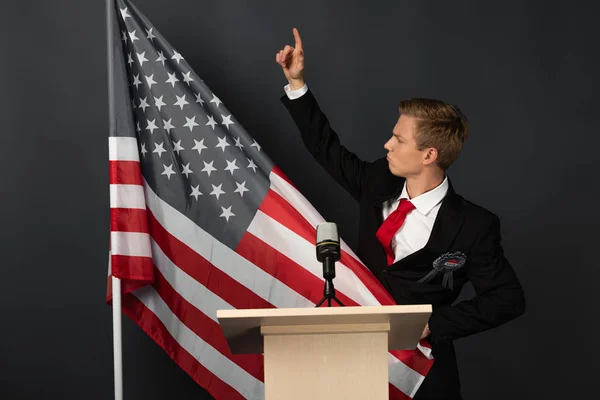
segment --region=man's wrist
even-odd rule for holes
[[[289,79],[288,81],[290,89],[292,90],[296,90],[302,88],[305,84],[305,83],[304,79]]]

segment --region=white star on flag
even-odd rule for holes
[[[130,39],[132,43],[136,40],[140,40],[139,39],[136,35],[136,30],[135,30],[131,32],[128,32],[130,37]]]
[[[217,169],[213,167],[214,160],[209,163],[207,163],[203,161],[203,162],[205,166],[201,171],[202,172],[207,172],[208,176],[210,177],[211,172],[216,171]]]
[[[225,169],[226,171],[230,171],[231,175],[233,176],[235,170],[240,168],[235,165],[236,161],[236,159],[235,159],[231,162],[228,160],[226,160],[227,166]]]
[[[178,65],[180,61],[180,60],[184,58],[181,55],[181,54],[174,50],[174,54],[171,59],[173,59],[177,60]]]
[[[167,121],[163,119],[164,128],[169,134],[170,132],[170,130],[175,128],[171,123],[172,118],[171,118]]]
[[[176,78],[176,74],[175,72],[173,73],[166,73],[169,75],[169,79],[164,83],[171,83],[174,89],[175,83],[176,82],[180,81]]]
[[[190,196],[194,196],[197,201],[199,196],[203,194],[199,191],[199,185],[195,186],[191,186],[192,192],[190,195]]]
[[[163,102],[163,97],[165,96],[162,96],[159,98],[154,97],[155,101],[155,105],[158,109],[160,112],[162,106],[166,106],[167,104]]]
[[[148,61],[145,57],[145,51],[141,53],[136,53],[138,58],[139,63],[140,61],[140,66],[142,66],[144,62]]]
[[[147,102],[147,97],[143,98],[140,98],[140,103],[139,108],[142,108],[145,113],[145,108],[150,107],[148,103]]]
[[[189,81],[190,82],[195,80],[190,77],[191,71],[190,71],[185,74],[182,74],[184,81],[184,82],[188,84],[188,86],[190,85]]]
[[[213,93],[213,97],[214,96],[212,100],[210,100],[210,103],[215,103],[217,108],[219,107],[217,106],[219,106],[221,102],[219,98],[215,95]]]
[[[165,65],[166,58],[164,56],[162,51],[158,51],[159,56],[155,61],[159,62],[158,61],[162,62],[163,66]]]
[[[249,159],[248,158],[249,164],[247,168],[252,168],[255,173],[256,173],[256,169],[257,167],[254,162],[253,160]]]
[[[176,142],[173,142],[174,147],[173,151],[177,152],[178,156],[179,155],[181,150],[185,150],[181,145],[181,141],[183,140],[180,140]]]
[[[203,149],[207,149],[207,147],[203,145],[204,139],[198,141],[194,139],[195,145],[191,150],[197,150],[200,156]]]
[[[152,42],[155,37],[156,39],[156,36],[152,33],[153,29],[154,28],[149,28],[151,29],[146,30],[147,34],[147,37],[145,38],[152,40]]]
[[[153,78],[154,74],[153,74],[149,76],[145,76],[147,83],[149,86],[149,88],[151,88],[153,84],[157,84],[157,82],[153,80]]]
[[[175,174],[175,173],[172,168],[173,166],[173,164],[172,164],[167,167],[166,165],[162,165],[164,166],[164,171],[160,174],[162,175],[166,175],[169,180],[171,175]]]
[[[235,214],[231,212],[232,205],[231,207],[225,208],[222,205],[221,207],[223,211],[223,213],[219,216],[221,217],[225,217],[228,223],[229,219],[229,217],[234,216],[235,216]]]
[[[189,174],[194,172],[190,169],[190,163],[186,164],[188,165],[183,165],[182,163],[183,171],[182,169],[182,174],[185,174],[187,178],[188,176],[189,178]]]
[[[147,120],[147,125],[146,130],[150,130],[150,133],[153,134],[153,130],[158,129],[158,128],[155,123],[155,121],[156,119],[151,120],[153,121]]]
[[[211,184],[212,188],[213,186],[213,191],[209,194],[211,195],[215,195],[217,200],[219,199],[220,195],[225,194],[225,192],[221,189],[222,185],[216,186]]]
[[[233,193],[239,193],[242,198],[243,198],[243,193],[247,191],[249,191],[245,186],[246,181],[245,181],[241,183],[235,182],[237,186],[237,189],[233,191],[235,192]]]
[[[240,148],[240,151],[244,146],[241,144],[240,139],[239,137],[235,139],[235,146],[239,148]]]
[[[229,129],[229,125],[233,124],[235,123],[231,121],[231,114],[227,116],[222,115],[223,120],[222,123],[224,125]]]
[[[204,100],[202,100],[201,95],[199,92],[196,96],[196,102],[202,104],[200,105],[204,106]]]
[[[184,105],[186,105],[190,103],[185,100],[186,95],[184,93],[181,97],[176,95],[177,99],[177,102],[174,103],[174,105],[180,106],[181,110],[183,110]]]
[[[159,143],[161,144],[155,143],[154,142],[155,146],[155,151],[154,149],[152,153],[157,153],[160,159],[161,157],[163,152],[167,152],[166,151],[163,146],[164,144],[164,142]]]
[[[214,116],[208,116],[209,119],[207,123],[206,122],[206,126],[210,125],[214,131],[214,126],[217,124],[213,117]]]
[[[124,9],[120,9],[121,14],[124,21],[127,18],[131,18],[131,16],[128,12],[128,8],[126,6]]]
[[[222,151],[225,152],[225,147],[230,146],[226,139],[226,136],[222,137],[224,138],[219,137],[218,139],[219,143],[214,147],[218,147],[222,148]]]
[[[138,89],[138,86],[142,84],[142,82],[139,78],[139,74],[133,77],[134,79],[133,85],[137,87],[135,88]]]
[[[256,139],[253,144],[251,144],[252,147],[256,147],[259,152],[260,152],[261,148],[261,147],[256,141]]]
[[[185,127],[189,127],[190,131],[192,131],[194,126],[198,126],[200,125],[195,122],[196,115],[194,117],[190,119],[191,118],[186,117],[186,124],[182,125]]]

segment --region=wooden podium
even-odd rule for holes
[[[217,317],[232,353],[237,354],[264,354],[265,400],[370,399],[389,400],[388,350],[411,350],[415,348],[432,311],[431,305],[397,305],[391,306],[338,307],[269,309],[217,310]]]

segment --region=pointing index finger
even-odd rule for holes
[[[298,49],[302,50],[302,41],[300,37],[300,35],[297,29],[295,28],[293,28],[293,32],[295,40],[295,48]]]

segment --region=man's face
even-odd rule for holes
[[[393,136],[385,143],[384,147],[388,152],[387,157],[389,169],[393,175],[403,177],[415,176],[420,174],[424,167],[424,161],[426,156],[427,150],[425,149],[421,151],[417,149],[414,132],[416,124],[416,118],[409,116],[401,115],[393,129]]]

